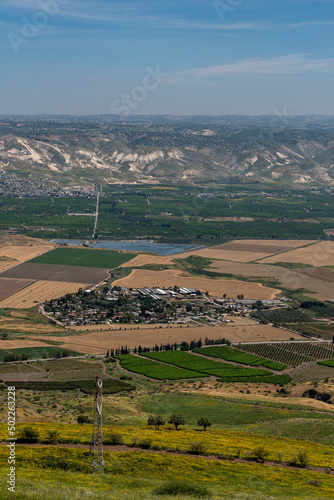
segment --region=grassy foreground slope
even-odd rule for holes
[[[86,450],[62,449],[43,450],[34,448],[22,448],[23,458],[20,465],[20,476],[17,482],[17,492],[20,499],[43,500],[57,500],[61,498],[81,499],[87,497],[95,499],[132,500],[155,499],[160,497],[155,494],[155,489],[168,481],[187,477],[189,481],[196,481],[206,486],[214,499],[264,500],[271,497],[283,500],[330,499],[334,490],[334,478],[328,475],[305,471],[274,468],[256,464],[243,464],[223,462],[199,458],[147,453],[134,451],[113,453],[108,451],[105,455],[106,463],[106,473],[102,476],[83,473],[82,469],[89,468],[91,460]],[[2,469],[0,484],[2,491],[1,498],[6,499],[14,497],[11,492],[6,492],[6,469]],[[56,464],[62,463],[62,459],[70,459],[72,472],[57,469]],[[190,498],[182,495],[177,497],[180,500]],[[161,496],[167,500],[175,497]],[[195,495],[191,498],[201,498]]]

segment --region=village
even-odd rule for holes
[[[106,286],[102,288],[81,290],[76,293],[68,294],[57,299],[52,299],[44,302],[44,310],[47,315],[68,327],[77,326],[111,324],[179,324],[194,323],[203,324],[207,323],[216,324],[230,323],[232,321],[225,316],[247,316],[255,310],[283,308],[287,307],[286,299],[282,298],[270,300],[244,299],[243,295],[239,295],[235,298],[226,297],[218,298],[200,290],[174,286],[173,289],[153,288],[124,288],[116,286],[110,288]]]

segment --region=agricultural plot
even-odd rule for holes
[[[313,343],[303,342],[299,343],[290,343],[254,344],[239,344],[237,349],[250,353],[267,358],[280,363],[283,363],[290,366],[298,366],[304,363],[314,362],[320,360],[328,360],[333,358],[334,354],[334,344],[326,343]]]
[[[0,302],[0,307],[19,308],[30,308],[47,300],[65,295],[67,293],[73,293],[77,292],[79,288],[86,288],[88,285],[84,283],[76,283],[49,281],[38,281]]]
[[[334,368],[334,359],[329,360],[323,361],[318,362],[319,365],[322,365],[332,367]],[[333,354],[334,356],[334,353]]]
[[[10,278],[21,278],[35,280],[74,283],[87,283],[94,284],[99,283],[109,277],[107,269],[103,269],[90,267],[84,267],[61,265],[36,264],[24,263],[1,273],[1,277]]]
[[[146,325],[141,328],[137,329],[127,326],[120,329],[107,331],[97,325],[93,328],[101,331],[89,331],[83,335],[53,336],[53,340],[61,342],[61,348],[70,349],[89,354],[105,354],[109,348],[117,348],[126,345],[130,348],[134,348],[139,345],[144,346],[150,346],[161,343],[166,344],[174,342],[179,343],[183,341],[191,342],[194,339],[204,338],[218,339],[225,338],[233,342],[264,342],[280,340],[289,340],[291,337],[291,332],[280,328],[276,328],[270,325],[262,325],[254,323],[243,326],[237,323],[236,326],[193,326],[186,328],[181,325],[176,325],[169,327],[159,327],[152,325]],[[299,334],[294,334],[294,338],[304,340]],[[50,337],[38,337],[47,341]]]
[[[186,369],[191,369],[209,375],[217,377],[223,381],[247,381],[252,382],[254,378],[256,382],[259,381],[264,377],[266,382],[272,379],[271,378],[272,372],[266,370],[247,368],[241,368],[231,364],[215,361],[183,351],[166,351],[160,352],[146,353],[142,355],[151,359],[167,363]]]
[[[131,263],[131,267],[140,267],[148,265],[167,265],[173,262],[174,256],[175,255],[169,256],[164,256],[144,254],[140,254],[138,255],[132,259]],[[123,264],[119,267],[129,267],[129,264],[127,262]]]
[[[23,246],[10,245],[0,248],[0,256],[9,257],[21,262],[24,262],[37,257],[41,255],[54,249],[54,247],[49,245],[36,245],[32,244],[28,246],[27,245]]]
[[[224,359],[224,360],[252,366],[260,366],[268,368],[272,370],[281,371],[286,369],[286,365],[280,363],[274,362],[264,358],[248,353],[242,352],[238,350],[231,347],[213,346],[214,347],[199,348],[194,350],[195,353],[204,354],[202,355],[218,358]]]
[[[308,264],[316,267],[329,266],[334,264],[334,241],[323,241],[312,245],[292,250],[281,255],[272,256],[261,260],[261,263],[270,263],[283,262]]]
[[[225,294],[230,297],[235,297],[242,293],[246,299],[252,299],[267,300],[275,298],[280,292],[280,290],[270,288],[258,283],[249,283],[236,280],[212,279],[191,276],[179,270],[171,269],[160,271],[153,271],[141,269],[135,269],[127,277],[117,280],[112,284],[129,288],[152,288],[161,287],[172,288],[175,286],[198,289],[203,292],[208,291],[210,294],[221,297]]]
[[[334,273],[328,270],[322,268],[316,267],[288,269],[284,265],[280,266],[278,261],[277,265],[264,264],[260,261],[255,263],[244,263],[219,260],[213,260],[211,265],[207,269],[210,271],[216,271],[220,273],[228,273],[248,278],[264,278],[266,277],[273,280],[277,280],[281,283],[283,287],[294,289],[303,288],[311,291],[314,298],[320,300],[325,300],[332,297],[333,293],[333,289]],[[283,260],[283,253],[279,260]]]
[[[45,346],[43,347],[28,347],[24,348],[12,349],[8,352],[15,355],[27,355],[29,359],[40,359],[45,356],[49,358],[52,358],[59,353],[62,358],[65,349],[60,348],[56,346]],[[66,356],[78,356],[82,354],[75,351],[66,350]],[[2,357],[0,351],[0,359]]]
[[[40,392],[61,390],[62,391],[74,391],[79,389],[82,392],[88,394],[94,394],[95,384],[94,378],[90,380],[79,380],[66,382],[50,381],[31,381],[13,380],[4,384],[11,385],[15,385],[16,389],[22,389],[34,391],[42,391]],[[124,391],[131,391],[135,389],[135,387],[127,383],[125,383],[116,379],[107,379],[103,381],[103,390],[104,394],[112,394]]]
[[[0,257],[0,273],[16,265],[17,265],[17,261],[16,261],[13,259],[8,258],[4,257]]]
[[[32,284],[34,280],[24,279],[16,279],[4,278],[0,278],[0,301],[1,301],[7,298],[31,284]]]
[[[117,267],[134,258],[137,254],[127,254],[119,251],[94,249],[59,248],[52,250],[52,251],[30,260],[30,263],[73,266],[98,268],[105,269],[112,269]]]
[[[182,369],[170,366],[137,356],[131,355],[121,355],[119,356],[115,356],[120,362],[123,368],[129,371],[159,380],[175,380],[191,378],[200,378],[208,375],[187,369]]]

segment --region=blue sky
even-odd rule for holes
[[[297,114],[334,114],[334,0],[136,0],[132,1],[96,0],[1,0],[0,41],[1,70],[0,83],[0,114],[86,114],[118,112],[122,114],[247,114],[251,115],[280,113]],[[154,78],[154,71],[162,75]]]

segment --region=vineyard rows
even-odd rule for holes
[[[269,344],[247,344],[235,346],[237,348],[245,352],[254,354],[290,366],[298,366],[303,363],[312,362],[320,360],[328,360],[334,358],[334,344],[299,342],[301,343],[285,343],[279,344],[275,343]]]

